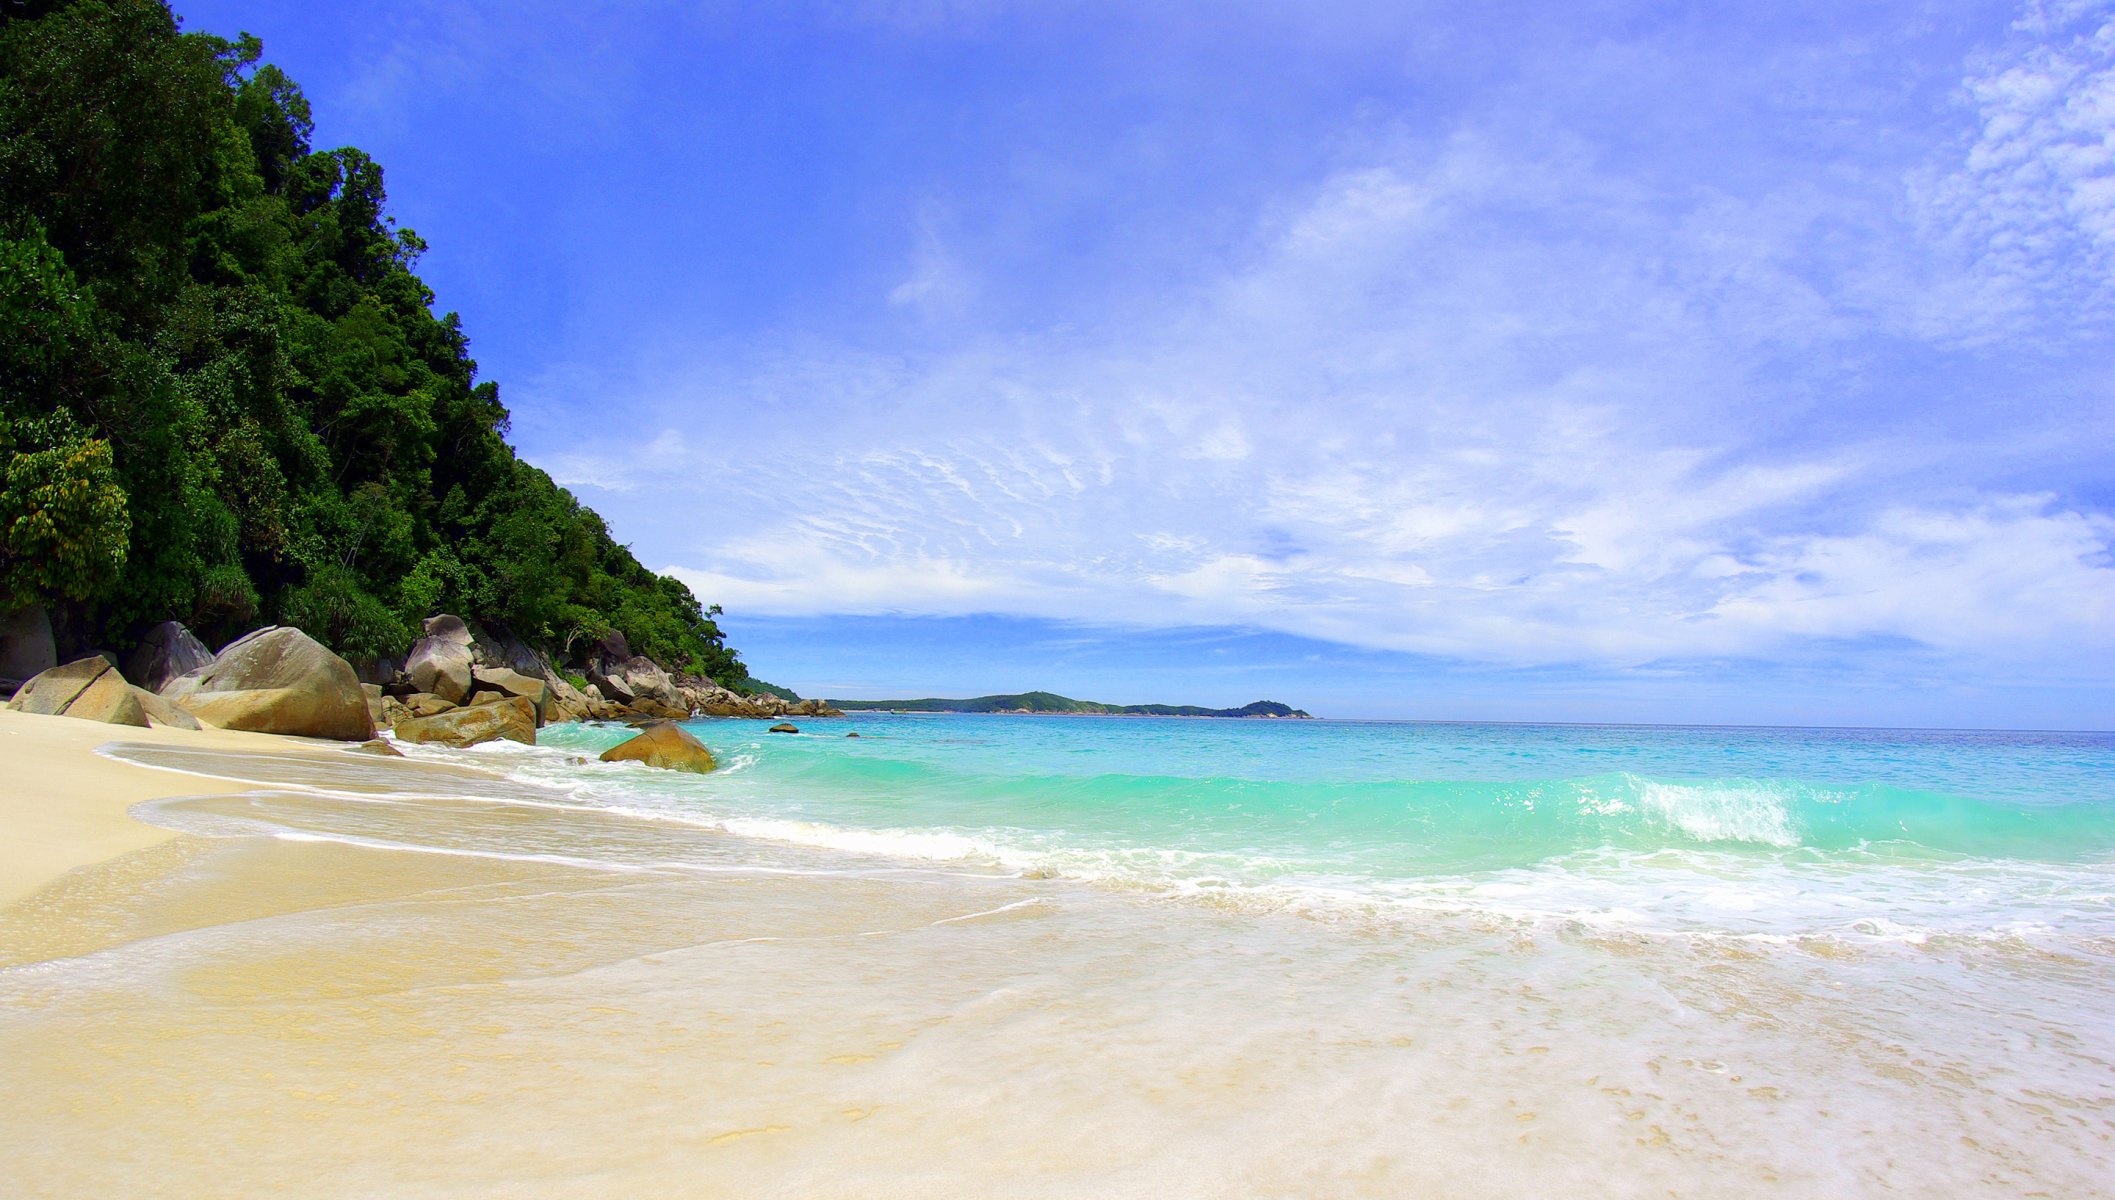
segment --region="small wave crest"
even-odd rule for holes
[[[1783,787],[1757,783],[1721,783],[1699,784],[1670,783],[1625,776],[1639,811],[1687,838],[1702,843],[1731,842],[1791,849],[1802,844],[1800,824],[1792,809],[1799,799]]]

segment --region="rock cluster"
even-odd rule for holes
[[[0,666],[20,673],[0,694],[16,694],[10,708],[135,725],[211,726],[370,743],[379,727],[393,730],[400,740],[462,746],[503,738],[534,745],[537,729],[548,723],[587,720],[630,721],[655,734],[632,758],[658,746],[655,757],[688,762],[680,769],[711,770],[710,755],[686,733],[657,723],[697,716],[762,718],[842,716],[822,700],[789,701],[774,695],[743,696],[700,676],[672,675],[648,657],[633,654],[620,633],[601,638],[583,657],[587,687],[577,688],[543,656],[504,630],[491,631],[448,613],[431,617],[403,658],[378,657],[355,667],[295,628],[270,627],[242,636],[214,655],[181,623],[167,621],[147,631],[120,674],[106,655],[55,666],[50,627],[41,608],[0,614]],[[705,756],[701,768],[683,741]]]

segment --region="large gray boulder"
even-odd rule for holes
[[[172,620],[156,625],[145,634],[125,664],[125,675],[132,682],[148,691],[158,693],[173,679],[206,667],[214,661],[214,655],[185,625]]]
[[[463,620],[450,614],[440,614],[425,621],[425,634],[412,647],[407,657],[405,671],[419,691],[436,695],[455,703],[461,703],[469,698],[474,682],[472,672],[474,664],[470,632]]]
[[[32,605],[0,614],[0,693],[10,692],[24,682],[58,665],[54,640],[46,609]]]
[[[163,695],[205,724],[223,728],[354,741],[369,741],[375,734],[366,696],[351,665],[296,628],[275,626],[257,630],[222,648],[213,664],[169,682]]]

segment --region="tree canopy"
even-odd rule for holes
[[[0,0],[0,472],[0,609],[41,602],[77,641],[121,648],[153,621],[181,619],[213,641],[267,621],[295,624],[352,659],[402,651],[422,617],[443,609],[504,627],[561,658],[613,629],[662,664],[742,689],[757,688],[706,610],[682,583],[646,570],[591,511],[508,446],[509,418],[495,383],[480,380],[457,314],[434,315],[435,296],[415,271],[424,242],[388,215],[382,167],[356,148],[313,149],[311,109],[296,83],[262,59],[258,41],[184,32],[163,0]]]

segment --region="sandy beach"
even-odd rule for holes
[[[1072,881],[766,842],[579,805],[522,779],[272,737],[146,731],[0,713],[8,902],[0,910],[0,1143],[15,1196],[1324,1196],[2096,1194],[2111,1137],[2091,1040],[2076,1040],[2100,987],[2097,963],[2025,948],[1793,946],[1547,931],[1465,916],[1388,925],[1163,899]],[[2040,1024],[1953,1019],[1961,955],[1988,986],[2035,997]]]

